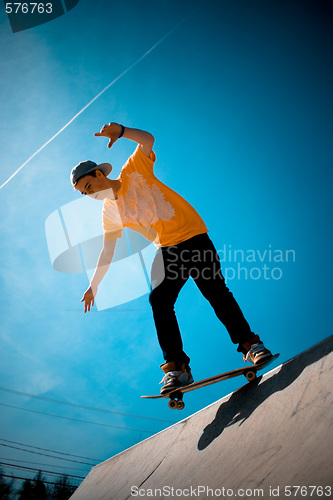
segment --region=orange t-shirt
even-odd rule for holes
[[[146,156],[138,146],[123,167],[118,180],[122,183],[117,200],[106,199],[103,208],[103,227],[105,241],[120,237],[124,227],[128,227],[142,234],[148,239],[154,242],[157,247],[174,246],[194,236],[208,232],[206,225],[198,213],[184,198],[157,179],[154,174],[153,169],[156,157],[154,152],[151,152],[150,157]]]

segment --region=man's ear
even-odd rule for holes
[[[105,177],[104,173],[100,170],[98,168],[95,172],[96,177]]]

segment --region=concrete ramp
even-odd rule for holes
[[[265,498],[328,498],[333,496],[333,369],[333,336],[308,350],[206,408],[106,461],[93,468],[89,474],[70,499],[75,500],[124,500],[134,498],[201,498]]]

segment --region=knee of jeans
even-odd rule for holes
[[[162,308],[164,309],[169,307],[173,307],[177,297],[173,298],[170,294],[166,294],[162,287],[157,287],[152,290],[149,295],[149,302],[151,306],[153,309]]]
[[[153,307],[159,303],[160,301],[161,300],[157,297],[160,295],[156,288],[153,288],[149,295],[149,302],[152,307]]]
[[[149,302],[151,306],[153,305],[154,297],[154,293],[155,289],[153,289],[149,294]]]
[[[150,304],[153,308],[165,303],[165,300],[164,295],[159,287],[155,287],[150,293],[149,296],[149,300]]]

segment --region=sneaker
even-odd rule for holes
[[[191,372],[190,367],[184,363],[180,367],[176,366],[176,362],[167,362],[160,366],[165,374],[160,384],[165,383],[161,389],[161,394],[164,394],[180,387],[188,385],[194,382]]]
[[[270,351],[264,347],[263,343],[253,343],[247,353],[243,356],[244,361],[249,361],[253,363],[254,365],[259,364],[269,359],[272,355],[271,351]]]

